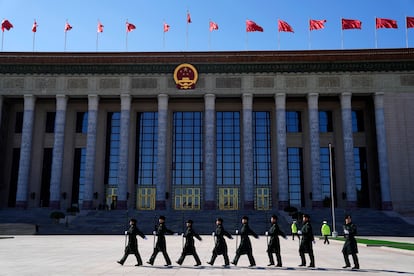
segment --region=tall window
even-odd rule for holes
[[[88,129],[88,112],[77,112],[76,116],[76,133],[81,133],[86,134]]]
[[[352,128],[353,132],[361,132],[365,131],[364,126],[364,115],[362,110],[353,110],[352,113]]]
[[[202,174],[203,166],[202,162],[203,158],[203,135],[202,112],[174,112],[173,117],[173,185],[201,185],[203,176]]]
[[[329,153],[329,148],[327,147],[323,147],[321,148],[320,149],[320,179],[322,190],[322,197],[325,198],[330,198],[330,174]]]
[[[16,112],[15,129],[15,133],[22,133],[23,123],[23,112]]]
[[[217,185],[229,186],[240,185],[240,112],[216,112],[216,160],[217,166],[216,171]]]
[[[158,128],[158,112],[143,112],[138,114],[137,125],[137,155],[136,170],[137,174],[136,183],[140,186],[151,186],[156,184],[157,178],[157,162]]]
[[[259,186],[271,186],[272,178],[272,174],[271,153],[270,112],[253,112],[253,135],[254,143],[253,147],[254,155],[254,185]]]
[[[286,149],[288,154],[287,158],[288,166],[288,174],[289,196],[289,201],[290,205],[295,206],[300,206],[298,207],[304,206],[304,192],[303,185],[304,187],[303,176],[303,163],[302,148],[292,147]]]
[[[355,176],[355,181],[357,193],[357,201],[358,207],[370,207],[369,193],[368,184],[367,161],[366,153],[366,149],[361,147],[354,147],[354,154]]]
[[[302,132],[301,119],[301,112],[297,111],[286,111],[286,131],[289,133],[295,133]]]
[[[333,131],[332,112],[330,111],[319,111],[319,132],[324,133]]]
[[[120,112],[109,112],[107,116],[107,126],[106,149],[106,156],[105,163],[106,161],[105,172],[105,183],[112,186],[116,186],[118,183],[118,167],[119,157],[120,135]]]
[[[55,123],[55,119],[56,113],[54,112],[47,112],[46,115],[46,123],[45,132],[48,133],[54,133]]]

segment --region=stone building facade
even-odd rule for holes
[[[414,51],[410,49],[370,49],[366,50],[314,51],[207,52],[142,53],[0,53],[0,207],[23,208],[49,207],[62,209],[74,206],[84,209],[107,208],[149,210],[159,209],[202,210],[282,209],[287,206],[303,208],[327,208],[333,193],[336,206],[343,208],[369,208],[409,212],[414,209],[414,144],[410,140],[414,136]],[[198,72],[198,79],[194,89],[178,89],[172,75],[176,67],[184,63],[192,64]]]

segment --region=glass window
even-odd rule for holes
[[[88,112],[77,112],[76,116],[76,133],[81,133],[85,134],[87,133],[88,125]]]
[[[15,133],[22,133],[23,123],[23,112],[16,112],[16,116],[15,120],[16,118],[15,125]]]
[[[320,178],[322,190],[322,195],[323,199],[326,198],[330,198],[331,194],[330,187],[330,173],[329,152],[329,148],[327,147],[324,147],[320,148]]]
[[[202,172],[203,168],[202,158],[203,148],[203,135],[202,131],[203,127],[202,117],[202,112],[174,112],[173,117],[173,185],[201,185],[203,176]]]
[[[120,127],[119,129],[120,121],[120,112],[109,112],[107,115],[107,136],[106,143],[107,147],[106,154],[105,179],[105,183],[112,186],[118,186],[118,171],[119,149],[120,140],[119,142]]]
[[[55,121],[55,117],[56,113],[54,112],[47,112],[46,115],[46,125],[45,132],[48,133],[54,133]]]
[[[271,132],[270,112],[253,112],[253,142],[254,172],[254,185],[260,185],[271,186],[272,181],[271,160]]]
[[[301,122],[301,112],[299,111],[286,111],[286,131],[289,133],[297,133],[302,131]]]
[[[362,110],[353,110],[352,113],[352,129],[354,133],[357,132],[361,132],[365,131],[364,126],[364,115]]]
[[[240,185],[240,112],[216,112],[216,161],[217,165],[216,170],[216,181],[217,185]]]
[[[319,132],[324,133],[329,132],[333,132],[332,111],[319,111]]]
[[[304,187],[303,178],[303,165],[302,148],[291,147],[287,149],[288,157],[287,155],[288,169],[288,177],[289,197],[289,201],[290,205],[295,206],[300,206],[298,207],[304,206],[303,197],[303,185]]]

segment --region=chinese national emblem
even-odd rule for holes
[[[180,89],[186,90],[195,88],[195,85],[198,79],[198,73],[196,69],[193,65],[189,64],[182,64],[178,66],[177,66],[174,71],[174,78],[177,88]]]

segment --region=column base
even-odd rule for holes
[[[358,206],[356,201],[347,201],[347,209],[349,209],[353,210],[357,209]]]
[[[49,206],[50,209],[60,209],[60,201],[50,201]]]
[[[317,209],[321,209],[325,206],[323,206],[323,201],[312,201],[312,208]]]
[[[84,200],[82,205],[82,209],[85,210],[92,210],[93,208],[93,201],[91,200]]]
[[[16,201],[15,208],[20,209],[27,209],[28,206],[28,202],[26,201]]]
[[[216,202],[214,201],[205,201],[204,206],[204,210],[216,210]]]
[[[279,210],[283,210],[287,207],[289,207],[289,202],[287,201],[280,201],[279,200],[278,205]]]
[[[391,201],[384,201],[383,203],[382,201],[381,208],[381,209],[385,211],[389,211],[393,210],[393,206]]]
[[[155,209],[158,210],[166,210],[166,202],[164,201],[156,201],[155,204]]]
[[[125,200],[121,200],[123,201],[118,200],[116,204],[116,209],[119,210],[126,210],[127,208],[127,201]]]
[[[244,210],[254,210],[254,201],[244,201]]]

